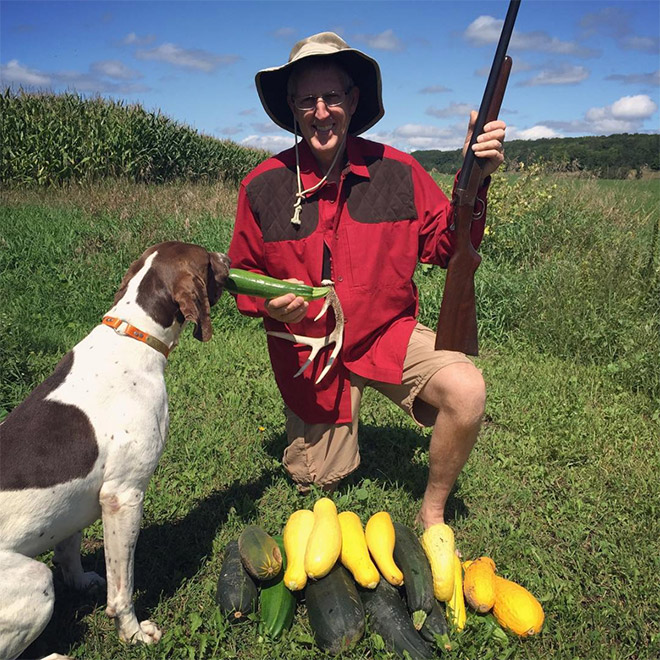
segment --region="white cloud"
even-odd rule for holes
[[[589,70],[584,67],[580,66],[563,65],[554,69],[550,69],[542,71],[526,81],[517,84],[523,87],[547,85],[558,85],[577,84],[589,77]]]
[[[405,124],[393,130],[393,134],[398,137],[408,138],[413,137],[436,138],[442,137],[445,138],[449,135],[453,135],[451,129],[439,127],[440,126],[417,124]]]
[[[240,144],[244,146],[262,149],[272,152],[278,152],[292,147],[294,143],[293,135],[283,135],[279,136],[271,135],[267,136],[261,135],[250,135],[240,141]]]
[[[166,62],[174,66],[183,68],[200,70],[206,72],[211,72],[222,66],[231,64],[237,61],[239,57],[235,55],[218,55],[199,49],[185,49],[172,43],[165,43],[152,49],[146,50],[138,50],[135,55],[138,59],[160,61]]]
[[[510,48],[518,50],[524,50],[587,57],[597,54],[593,50],[584,48],[575,42],[562,41],[542,31],[536,31],[528,33],[524,33],[514,30],[511,37]],[[463,36],[470,43],[476,46],[494,45],[498,43],[504,22],[504,19],[497,19],[491,16],[483,15],[473,21],[464,32]]]
[[[451,92],[452,90],[448,88],[443,85],[433,85],[422,88],[418,93],[425,94],[433,94]]]
[[[625,84],[645,85],[654,86],[660,85],[660,69],[649,73],[613,74],[606,77],[605,80],[619,81]]]
[[[457,103],[453,102],[444,108],[437,108],[434,106],[429,107],[425,112],[429,115],[440,118],[452,117],[459,116],[469,118],[470,113],[473,108],[470,104],[464,103]]]
[[[630,23],[631,14],[618,8],[608,7],[597,12],[586,14],[580,22],[581,27],[583,27],[587,36],[601,34],[615,39],[621,49],[657,54],[660,46],[660,41],[657,36],[646,36],[635,33]]]
[[[611,105],[611,112],[614,117],[620,119],[644,119],[650,117],[658,108],[657,104],[647,95],[638,95],[634,96],[626,96],[619,99]]]
[[[257,122],[252,124],[252,129],[256,132],[260,134],[264,134],[281,133],[282,129],[273,122],[272,121],[260,122],[262,123]]]
[[[229,137],[239,134],[243,131],[243,127],[240,123],[239,125],[220,127],[216,128],[216,132],[217,134]]]
[[[124,37],[120,42],[122,45],[143,46],[155,42],[156,36],[152,34],[142,36],[138,36],[135,32],[131,32]]]
[[[7,65],[0,65],[0,80],[3,85],[30,86],[47,86],[51,84],[51,77],[47,74],[34,69],[21,65],[18,60],[14,59],[9,61]]]
[[[140,73],[128,67],[119,60],[104,60],[93,63],[91,66],[91,70],[101,75],[120,80],[134,80],[142,77]]]
[[[630,35],[620,40],[621,47],[626,50],[632,50],[655,54],[658,53],[660,41],[657,37],[647,37],[636,35]]]
[[[480,46],[492,44],[498,42],[504,21],[490,16],[482,15],[475,19],[467,28],[464,33],[464,38],[469,42],[475,45]]]
[[[389,132],[382,131],[378,132],[374,131],[367,132],[364,137],[368,139],[387,144],[406,152],[431,149],[444,150],[452,150],[462,148],[465,137],[465,127],[457,125],[443,128],[434,125],[416,124],[404,124]]]
[[[544,138],[562,137],[562,135],[553,129],[544,125],[540,124],[527,129],[521,130],[511,130],[507,126],[507,139],[510,140],[515,139],[528,140],[532,140]]]
[[[659,107],[648,95],[638,95],[622,97],[609,106],[591,108],[585,113],[584,124],[577,123],[575,128],[598,134],[608,134],[626,132],[637,132],[642,129],[643,122],[654,114]]]
[[[134,94],[149,91],[149,87],[128,81],[116,82],[103,79],[109,75],[103,72],[104,67],[92,66],[89,72],[69,71],[46,72],[30,69],[22,65],[16,60],[11,60],[7,65],[0,67],[0,82],[7,85],[37,88],[48,88],[86,93]]]
[[[404,49],[403,43],[394,33],[393,29],[389,29],[377,34],[358,34],[354,36],[355,40],[366,44],[371,48],[376,50],[395,51],[400,51]]]
[[[283,27],[278,29],[273,32],[273,36],[278,39],[290,40],[294,38],[296,31],[293,27]]]

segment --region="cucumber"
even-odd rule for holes
[[[246,616],[256,610],[258,594],[256,585],[243,566],[238,547],[238,542],[234,540],[227,545],[224,556],[216,591],[216,602],[223,613],[227,615],[232,623],[243,620]]]
[[[241,294],[270,299],[290,292],[307,300],[312,300],[325,297],[331,289],[326,286],[314,287],[302,284],[289,282],[244,270],[231,268],[224,286],[227,291],[234,294]]]
[[[247,525],[239,535],[238,544],[239,552],[244,566],[250,575],[259,580],[266,580],[274,578],[281,572],[282,562],[282,554],[275,540],[258,525]]]
[[[397,589],[382,578],[374,590],[360,589],[360,596],[364,605],[368,618],[370,630],[379,634],[389,648],[401,657],[407,652],[412,660],[429,660],[434,657],[433,649],[419,634],[414,627],[406,606]]]
[[[288,630],[291,626],[294,618],[296,603],[296,597],[284,584],[284,573],[286,566],[283,541],[281,536],[275,536],[274,539],[278,545],[282,554],[282,570],[277,577],[261,584],[260,599],[260,631],[273,639],[278,639],[284,630]]]
[[[364,609],[354,581],[349,572],[338,562],[327,575],[315,581],[308,581],[305,591],[305,597],[309,620],[317,645],[332,654],[337,655],[351,646],[363,636],[365,627],[365,618]]]
[[[451,649],[451,645],[448,633],[448,627],[444,603],[440,603],[440,601],[434,600],[433,608],[427,617],[422,627],[419,632],[423,639],[434,644],[437,640],[441,646],[448,650]],[[436,636],[440,637],[439,641]]]
[[[394,561],[401,570],[404,576],[405,594],[407,606],[412,616],[414,626],[416,630],[420,630],[432,608],[435,601],[433,590],[433,579],[429,562],[419,540],[414,532],[409,527],[394,521],[395,536]]]

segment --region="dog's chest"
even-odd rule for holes
[[[94,429],[99,449],[99,458],[108,463],[113,457],[125,462],[135,457],[142,463],[155,465],[162,451],[167,434],[169,420],[166,388],[164,377],[164,358],[154,350],[135,341],[106,332],[104,328],[97,328],[74,348],[74,360],[70,375],[48,398],[54,401],[77,406],[89,419]],[[123,453],[124,459],[117,457],[117,452]]]

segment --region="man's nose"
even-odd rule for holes
[[[320,96],[316,101],[315,116],[320,119],[330,116],[329,110],[326,104]]]

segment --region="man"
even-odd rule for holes
[[[277,125],[295,134],[296,145],[259,165],[242,182],[230,255],[233,267],[316,285],[326,277],[333,281],[345,315],[344,339],[340,355],[320,384],[315,384],[330,351],[317,357],[313,368],[294,376],[309,354],[309,348],[269,335],[269,351],[275,378],[286,405],[288,445],[283,458],[284,467],[302,491],[314,482],[329,492],[360,464],[357,436],[360,399],[364,387],[373,387],[387,396],[423,426],[433,426],[429,452],[429,477],[418,518],[424,528],[443,521],[447,497],[477,438],[485,403],[485,386],[480,371],[462,353],[434,350],[434,333],[416,322],[418,298],[412,275],[418,261],[446,266],[453,250],[452,209],[447,198],[413,157],[392,148],[356,137],[373,126],[383,115],[380,69],[374,60],[350,46],[334,33],[323,32],[296,43],[286,65],[258,72],[255,82],[263,107]],[[267,330],[314,336],[328,335],[335,323],[331,314],[314,323],[321,304],[288,294],[268,301],[237,295],[237,306],[243,314],[262,317]],[[480,244],[485,224],[486,192],[490,175],[501,164],[505,123],[497,120],[486,125],[473,150],[485,163],[471,234],[475,248]],[[472,112],[466,148],[476,116]]]

